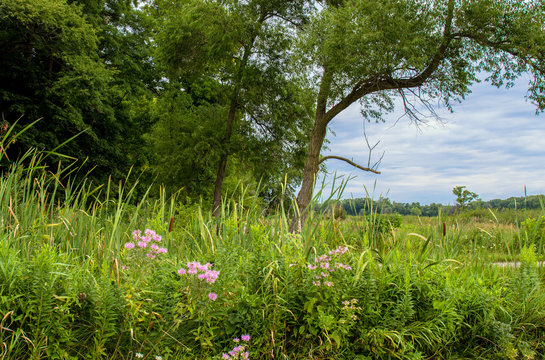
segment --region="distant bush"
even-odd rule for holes
[[[403,222],[403,217],[399,214],[391,214],[387,215],[379,215],[375,222],[375,230],[382,234],[387,234],[391,233],[393,229],[400,228]]]
[[[545,216],[541,216],[537,218],[528,218],[521,223],[525,230],[528,239],[530,243],[539,245],[540,246],[542,245],[545,239]]]

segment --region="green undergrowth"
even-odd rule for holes
[[[511,229],[492,226],[472,235],[468,224],[456,219],[436,219],[435,223],[419,224],[381,216],[378,211],[366,216],[340,220],[311,212],[298,234],[288,232],[289,214],[281,207],[272,215],[264,215],[258,201],[244,193],[239,202],[227,197],[217,220],[196,204],[186,204],[163,193],[136,195],[129,176],[121,185],[109,183],[102,186],[71,182],[71,167],[48,170],[40,166],[40,154],[28,154],[27,160],[4,168],[0,183],[0,339],[0,359],[224,359],[228,358],[277,359],[540,359],[545,353],[542,334],[545,327],[545,297],[541,269],[537,264],[542,239],[534,235],[540,225],[535,221],[533,229],[520,224]],[[492,264],[496,256],[483,256],[487,251],[521,263],[519,267],[500,267]],[[442,222],[448,223],[444,236]],[[494,252],[488,246],[497,243]]]

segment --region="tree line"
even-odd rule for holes
[[[438,203],[422,204],[418,202],[407,203],[392,201],[387,198],[382,198],[375,200],[368,198],[355,198],[353,199],[344,199],[337,202],[330,202],[330,204],[323,204],[321,208],[328,209],[332,206],[341,207],[346,215],[367,215],[373,212],[385,214],[390,214],[411,215],[433,217],[440,214],[448,215],[461,210],[460,204],[442,204]],[[464,210],[486,209],[498,210],[512,209],[543,209],[545,205],[545,195],[531,195],[523,197],[510,197],[506,199],[495,199],[484,201],[479,199],[469,202],[464,208]]]
[[[40,118],[38,122],[5,148],[4,163],[31,149],[57,150],[64,155],[51,156],[48,163],[78,161],[82,173],[99,181],[124,179],[129,172],[136,174],[142,184],[162,184],[169,193],[179,192],[188,202],[202,199],[216,211],[223,197],[245,187],[268,203],[294,197],[296,188],[301,185],[296,198],[302,217],[311,201],[315,178],[327,159],[321,156],[329,124],[350,105],[359,101],[364,119],[382,122],[400,98],[407,119],[417,122],[434,112],[432,103],[439,101],[451,109],[452,104],[463,99],[482,72],[493,86],[509,86],[521,75],[528,74],[528,97],[540,112],[545,109],[545,6],[542,1],[482,0],[450,0],[430,1],[408,0],[293,0],[1,0],[0,13],[0,96],[1,128],[14,125],[18,130]],[[378,170],[356,164],[361,170]],[[334,158],[351,162],[340,155]]]

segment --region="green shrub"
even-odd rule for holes
[[[541,216],[537,218],[526,218],[521,224],[525,231],[528,240],[530,244],[536,244],[540,249],[543,246],[545,238],[545,216]]]

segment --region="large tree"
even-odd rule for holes
[[[528,73],[532,75],[529,85],[528,98],[536,104],[539,110],[545,110],[545,3],[540,0],[333,0],[320,2],[320,8],[309,23],[299,33],[302,65],[312,79],[317,92],[315,118],[305,162],[302,186],[297,198],[298,207],[304,215],[311,200],[320,161],[320,154],[328,125],[335,117],[352,104],[359,101],[362,106],[362,113],[368,118],[379,118],[393,109],[395,99],[401,99],[407,115],[413,120],[418,121],[422,106],[433,112],[430,100],[441,100],[450,110],[452,102],[462,100],[470,91],[470,87],[485,72],[488,80],[494,86],[510,86],[520,75]],[[291,227],[297,226],[297,216]]]
[[[290,47],[294,37],[296,28],[302,26],[308,16],[307,1],[259,0],[244,1],[156,0],[155,7],[158,26],[157,37],[159,60],[166,68],[169,78],[187,84],[180,91],[191,92],[191,82],[201,82],[205,79],[213,79],[221,84],[227,110],[221,127],[222,137],[219,142],[217,167],[213,197],[214,215],[218,214],[221,202],[222,189],[229,157],[236,153],[240,157],[259,163],[264,175],[270,174],[272,168],[277,174],[279,169],[288,170],[287,162],[292,156],[301,157],[306,141],[305,129],[311,118],[305,97],[297,83],[298,79],[292,76],[287,59],[291,56]],[[235,137],[245,139],[237,142]],[[262,156],[250,156],[257,153]]]

